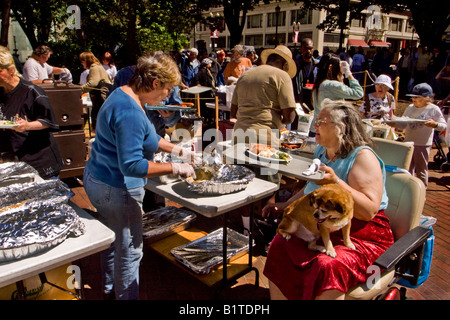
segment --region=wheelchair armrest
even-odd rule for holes
[[[387,270],[394,268],[397,263],[402,259],[410,254],[425,243],[431,232],[431,230],[423,227],[418,226],[407,233],[399,239],[390,247],[373,263]]]

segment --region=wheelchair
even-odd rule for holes
[[[420,218],[424,207],[426,190],[424,184],[417,178],[407,173],[413,152],[413,145],[405,143],[378,138],[374,138],[376,152],[387,166],[396,169],[386,173],[386,188],[389,199],[389,205],[385,212],[389,220],[394,236],[395,243],[379,257],[375,262],[372,269],[383,271],[369,283],[362,283],[350,289],[346,294],[346,300],[372,300],[376,299],[393,300],[406,299],[406,288],[394,285],[401,279],[405,279],[413,286],[417,285],[421,269],[425,244],[431,233],[430,229],[419,226]]]

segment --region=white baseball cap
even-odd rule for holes
[[[374,84],[380,84],[384,85],[389,88],[389,89],[394,90],[393,85],[392,87],[392,82],[391,78],[387,75],[381,74],[383,75],[378,76]]]

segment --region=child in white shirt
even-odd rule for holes
[[[432,103],[433,91],[430,85],[426,83],[422,83],[417,85],[413,88],[412,93],[406,95],[412,97],[413,104],[409,105],[402,116],[407,118],[423,120],[425,122],[396,123],[394,127],[401,129],[405,129],[405,141],[409,141],[414,142],[414,150],[409,172],[415,173],[418,178],[423,181],[426,187],[428,186],[428,161],[433,141],[434,130],[441,131],[445,130],[447,126],[445,119],[439,107]]]

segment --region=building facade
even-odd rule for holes
[[[292,3],[288,1],[274,1],[268,5],[263,4],[256,6],[254,10],[248,12],[245,26],[242,35],[241,44],[258,48],[266,48],[273,47],[278,43],[294,48],[305,38],[311,38],[321,55],[323,48],[327,47],[334,51],[339,48],[339,28],[332,32],[326,32],[315,28],[326,18],[326,12],[317,10],[304,13],[301,9],[301,4]],[[372,6],[363,12],[366,16],[360,20],[352,20],[349,29],[345,31],[345,40],[342,47],[348,49],[361,46],[373,51],[378,47],[387,47],[394,52],[398,52],[402,48],[406,46],[417,46],[419,39],[412,26],[410,16],[406,13],[391,13],[387,14],[381,13],[377,7]],[[222,32],[216,32],[217,38],[211,38],[210,26],[198,23],[191,34],[191,45],[205,48],[210,51],[214,48],[230,49],[229,44],[230,35],[227,28]],[[223,15],[223,8],[213,8],[208,14],[215,16]]]

